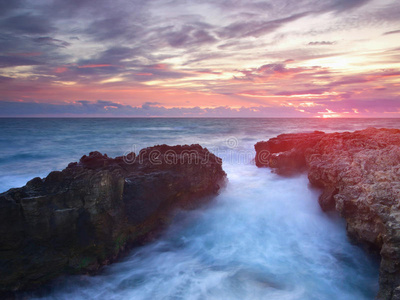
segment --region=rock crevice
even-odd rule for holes
[[[369,128],[361,131],[328,134],[321,132],[294,134],[284,134],[265,142],[260,142],[255,145],[256,153],[255,162],[258,167],[266,166],[283,175],[287,175],[306,170],[311,184],[324,190],[319,198],[319,204],[324,211],[337,210],[347,222],[347,232],[352,239],[378,251],[381,257],[378,299],[400,299],[400,223],[400,129],[381,129]]]

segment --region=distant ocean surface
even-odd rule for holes
[[[29,298],[50,299],[256,299],[316,299],[373,299],[378,289],[378,262],[358,247],[348,242],[344,223],[337,215],[323,214],[318,205],[318,191],[309,188],[306,175],[284,178],[274,174],[268,169],[255,167],[251,161],[255,154],[254,144],[282,133],[320,131],[351,131],[373,127],[400,128],[400,119],[177,119],[151,118],[145,119],[0,119],[0,192],[23,185],[35,176],[45,177],[51,170],[62,170],[69,163],[92,151],[99,151],[113,157],[158,144],[200,144],[223,158],[223,168],[228,173],[229,184],[209,206],[193,211],[180,213],[169,229],[155,242],[133,250],[126,258],[106,268],[97,276],[72,276],[52,286],[50,290],[24,295]]]

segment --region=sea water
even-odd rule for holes
[[[293,299],[373,299],[378,289],[378,261],[347,239],[344,221],[334,214],[324,214],[316,201],[320,192],[309,187],[305,173],[288,179],[274,174],[268,169],[254,167],[254,144],[285,132],[307,132],[318,130],[329,132],[363,129],[369,127],[400,128],[400,120],[396,119],[135,119],[0,119],[0,191],[24,185],[28,179],[38,176],[43,177],[53,170],[60,170],[72,161],[77,161],[83,155],[96,150],[114,157],[133,151],[138,152],[141,148],[158,144],[200,144],[223,158],[223,167],[228,176],[229,183],[212,202],[197,210],[178,212],[170,227],[155,241],[145,246],[134,249],[122,260],[105,268],[97,276],[69,276],[52,284],[50,288],[33,293],[20,295],[24,298],[53,299]]]

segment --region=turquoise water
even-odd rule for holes
[[[22,185],[34,176],[46,176],[51,170],[62,169],[71,161],[77,161],[82,155],[95,150],[115,156],[157,144],[186,144],[199,143],[223,158],[223,167],[229,178],[228,186],[206,207],[190,212],[179,212],[170,228],[155,242],[133,250],[124,260],[105,268],[99,276],[71,276],[53,285],[51,289],[23,296],[50,299],[373,299],[378,287],[378,262],[347,240],[344,222],[336,216],[322,213],[317,203],[318,191],[309,188],[305,174],[285,179],[272,173],[267,169],[256,168],[251,161],[254,156],[254,144],[281,133],[320,130],[329,132],[362,129],[370,126],[400,128],[400,119],[349,119],[333,120],[301,119],[0,119],[0,191]]]

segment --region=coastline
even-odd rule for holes
[[[14,188],[0,195],[0,234],[2,238],[0,242],[1,261],[0,291],[7,292],[31,289],[41,285],[63,274],[84,274],[95,273],[101,266],[113,262],[123,253],[134,245],[150,237],[169,222],[173,209],[193,209],[217,194],[224,182],[226,175],[222,168],[220,159],[199,145],[172,146],[160,145],[141,150],[137,157],[134,153],[113,159],[98,152],[92,152],[87,156],[83,156],[78,163],[71,163],[62,171],[53,171],[45,178],[34,178],[21,188]]]
[[[344,223],[335,218],[336,226],[327,225],[331,220],[320,213],[315,192],[307,193],[306,177],[302,176],[301,187],[295,178],[280,178],[274,174],[263,179],[264,183],[258,182],[258,178],[269,171],[255,168],[251,160],[254,156],[254,145],[257,141],[275,136],[283,132],[309,132],[314,130],[337,131],[365,128],[369,125],[379,124],[383,127],[398,127],[398,121],[345,121],[338,123],[333,120],[309,120],[301,123],[297,120],[220,120],[216,119],[180,120],[149,119],[145,120],[40,120],[33,119],[17,121],[4,120],[7,129],[2,134],[3,145],[1,158],[4,189],[13,186],[22,186],[31,178],[38,176],[44,177],[51,170],[61,170],[71,161],[78,161],[81,155],[96,149],[113,157],[120,156],[128,150],[138,153],[138,150],[158,143],[179,144],[199,143],[223,159],[223,166],[230,179],[230,183],[207,209],[208,221],[202,225],[204,235],[199,234],[196,227],[188,230],[192,236],[186,250],[195,258],[207,256],[196,242],[207,240],[206,231],[212,230],[218,247],[223,250],[227,243],[234,242],[240,237],[232,234],[229,240],[219,241],[218,235],[227,233],[223,226],[229,226],[234,230],[246,226],[260,225],[267,231],[264,236],[261,232],[247,229],[240,239],[245,238],[248,243],[247,252],[257,249],[259,253],[251,256],[266,261],[259,266],[272,281],[283,270],[294,263],[298,266],[293,275],[312,274],[312,282],[320,286],[315,289],[303,281],[296,281],[292,278],[282,279],[283,289],[276,292],[284,294],[296,287],[308,286],[306,294],[309,298],[318,295],[332,295],[335,289],[341,292],[337,295],[351,295],[358,299],[372,299],[377,290],[378,267],[375,261],[370,261],[368,256],[346,238]],[[154,275],[148,274],[147,267],[154,266],[152,262],[165,254],[156,251],[147,254],[147,266],[136,261],[135,270],[127,274],[118,262],[101,270],[116,270],[99,288],[109,295],[113,294],[106,290],[108,280],[118,287],[121,277],[144,273],[148,283],[133,288],[133,293],[142,293],[144,287],[157,289]],[[70,288],[82,300],[85,291],[94,291],[99,281],[103,281],[102,276],[67,276],[66,280],[73,283]],[[276,264],[276,258],[273,251],[265,257],[261,256],[266,247],[279,247],[288,243],[299,244],[303,247],[312,247],[308,253],[295,253],[293,248],[278,249],[285,258],[285,264],[278,269],[270,270],[269,263]],[[193,263],[188,257],[179,255],[181,248],[163,239],[164,232],[153,241],[154,236],[149,236],[151,245],[166,242],[176,257],[175,264],[182,260]],[[225,208],[218,221],[211,218],[221,198],[226,200]],[[333,259],[345,277],[331,281],[339,275],[334,265],[320,259],[325,253]],[[165,286],[183,279],[178,274],[164,273]],[[304,202],[297,210],[280,213],[283,200],[288,210],[293,207],[290,203],[294,200]],[[243,202],[248,202],[239,216],[238,222],[229,222]],[[309,216],[308,223],[305,227],[295,225],[304,214]],[[319,245],[315,243],[316,236],[311,234],[313,230],[333,233],[328,237],[318,233]],[[288,188],[281,188],[278,196],[273,190],[277,189],[275,179]],[[251,269],[252,258],[241,257],[244,264]],[[121,290],[114,290],[117,296],[129,291],[128,287],[121,286]],[[57,296],[62,298],[67,291],[54,287]],[[310,255],[316,259],[311,267],[305,259]],[[328,272],[329,276],[323,279],[317,276],[318,272]],[[246,282],[256,288],[258,283],[247,277]],[[224,265],[228,269],[237,267],[227,260]],[[18,182],[13,180],[12,174],[24,176]],[[238,251],[242,251],[242,244],[230,245]],[[83,291],[80,286],[80,279],[88,282]],[[236,138],[233,148],[226,142]],[[270,235],[276,236],[278,230],[282,236],[272,240]],[[140,251],[141,247],[129,253],[128,257]],[[308,201],[316,204],[312,208],[307,206]],[[266,202],[271,200],[274,204],[270,208]],[[232,296],[230,288],[223,293]],[[178,240],[185,238],[178,235],[173,238]],[[233,207],[229,198],[236,199]],[[165,266],[174,267],[171,263],[165,262]],[[193,274],[193,282],[200,279]],[[298,189],[302,195],[298,195],[294,189]],[[346,265],[349,260],[353,262],[350,266]],[[98,274],[96,269],[89,274]],[[268,289],[260,294],[269,294]],[[253,210],[260,212],[254,216]]]
[[[378,251],[381,257],[378,299],[399,299],[400,295],[400,209],[398,203],[400,192],[400,130],[394,129],[381,129],[369,128],[361,131],[326,134],[318,131],[311,133],[289,134],[283,134],[264,142],[260,142],[255,145],[256,153],[255,159],[257,167],[269,167],[280,174],[285,176],[298,172],[306,171],[311,184],[324,190],[319,198],[319,204],[324,211],[337,210],[347,223],[347,230],[349,237],[355,241]]]

